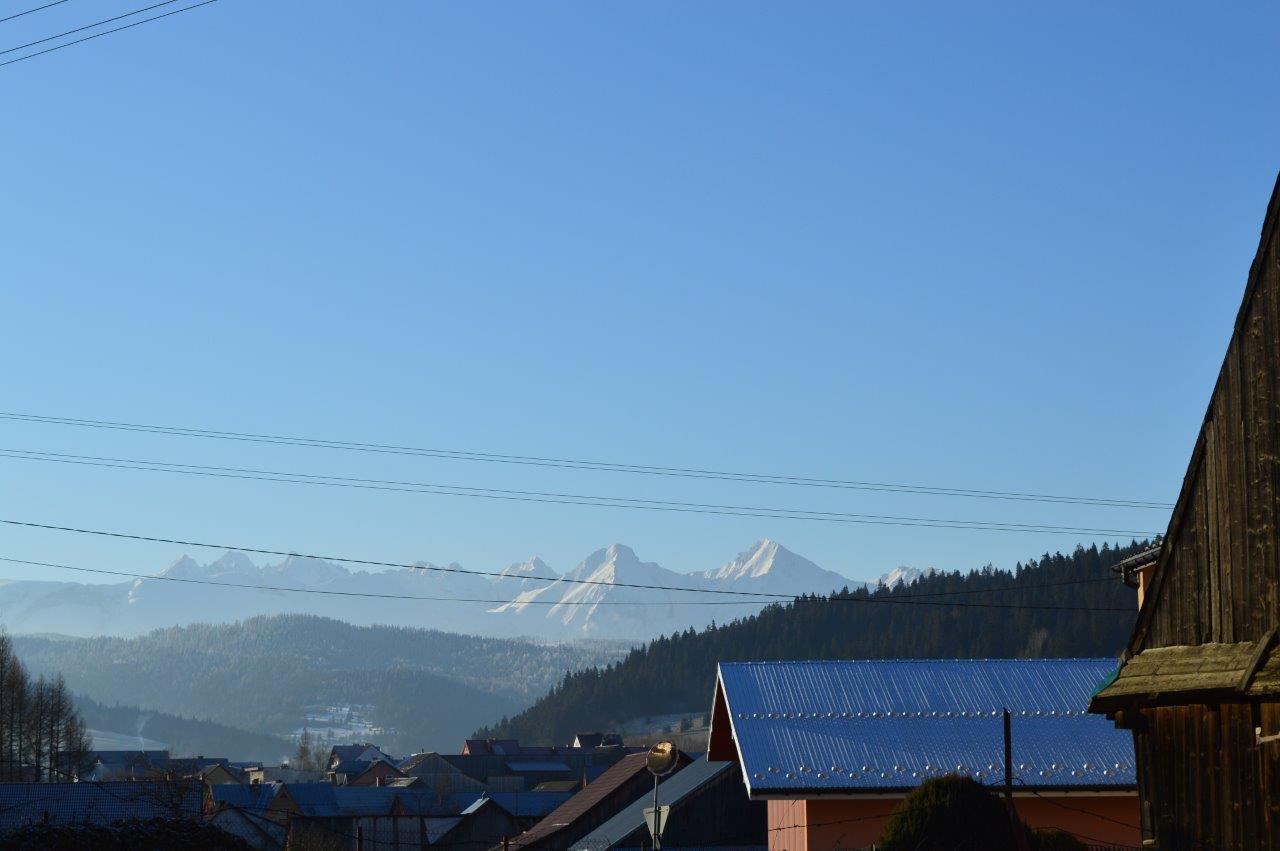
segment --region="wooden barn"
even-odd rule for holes
[[[1280,615],[1280,247],[1280,183],[1268,209],[1234,330],[1166,535],[1154,563],[1141,566],[1145,595],[1118,675],[1094,696],[1090,710],[1105,713],[1134,736],[1145,845],[1171,851],[1178,849],[1280,849],[1280,654],[1275,641]]]

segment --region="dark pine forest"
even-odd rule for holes
[[[907,587],[846,590],[828,597],[812,596],[768,607],[757,615],[659,638],[633,650],[619,662],[567,674],[559,684],[527,710],[476,732],[475,737],[516,738],[527,743],[565,743],[579,730],[599,730],[628,719],[709,709],[718,661],[883,658],[1105,657],[1118,655],[1130,633],[1136,614],[1136,596],[1109,568],[1152,544],[1136,541],[1122,547],[1078,547],[1070,555],[1048,554],[1007,571],[988,568],[968,572],[934,573]]]

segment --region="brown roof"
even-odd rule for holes
[[[1275,632],[1257,642],[1213,643],[1198,645],[1149,648],[1132,657],[1119,672],[1115,679],[1096,694],[1090,704],[1091,712],[1110,712],[1128,705],[1169,705],[1271,695],[1280,692],[1280,654],[1273,646]]]
[[[651,780],[646,767],[647,753],[636,753],[625,756],[569,800],[510,843],[512,848],[527,848],[544,847],[554,836],[556,847],[565,847],[580,838],[630,804],[647,788],[651,788]],[[681,752],[679,767],[686,765],[691,761]]]

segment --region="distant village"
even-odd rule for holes
[[[478,847],[497,849],[732,848],[873,848],[910,792],[928,780],[962,777],[1007,794],[1026,829],[1076,835],[1107,847],[1136,847],[1141,841],[1135,759],[1131,738],[1105,718],[1086,712],[1091,692],[1115,669],[1112,659],[1044,660],[937,660],[723,663],[711,684],[710,729],[683,734],[706,749],[693,752],[666,742],[647,745],[616,732],[583,732],[561,745],[531,745],[512,740],[466,739],[456,753],[390,754],[373,742],[332,746],[325,753],[312,753],[304,731],[296,760],[281,765],[241,762],[226,756],[173,757],[167,750],[94,750],[62,758],[61,774],[75,781],[0,786],[0,831],[92,823],[108,828],[115,820],[179,819],[225,834],[234,846],[260,849]]]

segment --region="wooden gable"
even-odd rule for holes
[[[1280,602],[1280,542],[1277,531],[1280,520],[1280,182],[1272,195],[1234,329],[1190,462],[1153,577],[1151,591],[1140,612],[1126,655],[1133,656],[1147,649],[1172,646],[1258,642],[1276,625]],[[1177,345],[1175,340],[1161,340],[1161,345]]]

